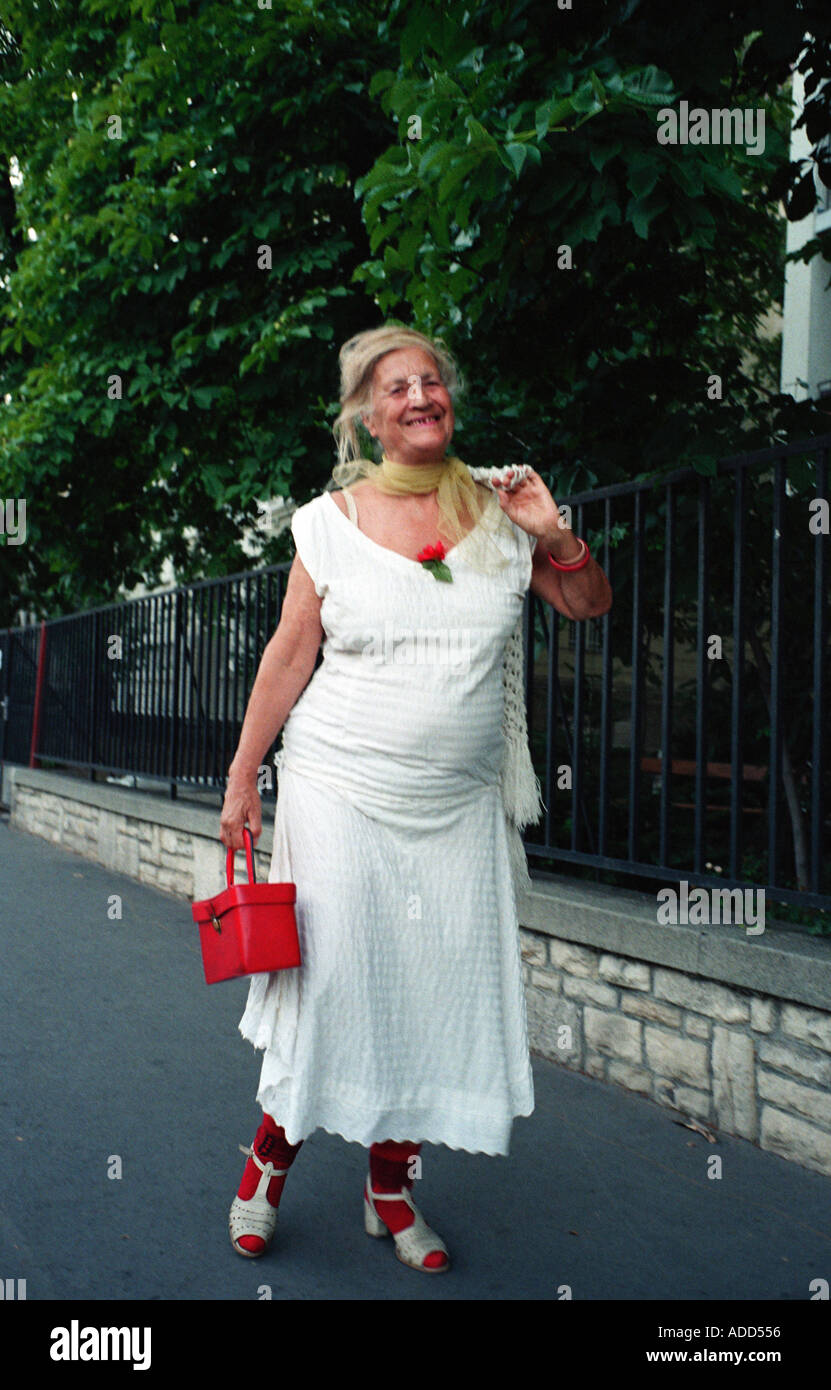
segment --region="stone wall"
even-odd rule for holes
[[[226,850],[219,841],[219,808],[209,808],[152,794],[66,778],[58,775],[14,768],[6,790],[14,825],[90,858],[139,881],[193,901],[210,896],[226,884]],[[267,880],[272,850],[272,824],[265,806],[263,832],[253,853],[256,880]],[[241,850],[235,857],[235,880],[245,882],[247,875]],[[27,779],[38,775],[65,783],[59,788],[33,784]]]
[[[658,925],[655,899],[621,889],[608,890],[553,875],[536,880],[520,914],[530,1036],[538,1053],[602,1080],[624,1086],[708,1127],[738,1136],[814,1170],[831,1174],[831,941],[767,919],[762,935],[748,935],[738,925]]]
[[[553,1060],[607,1082],[614,1082],[719,1130],[742,1137],[815,1170],[831,1174],[831,1014],[643,961],[523,930],[521,934],[530,1032],[536,1051]]]
[[[831,1175],[831,941],[767,920],[763,935],[748,936],[735,926],[658,925],[655,898],[548,874],[534,877],[534,887],[519,907],[531,1048],[538,1054],[608,1083],[623,1086],[708,1127],[740,1137],[809,1168]],[[7,767],[3,799],[10,803],[14,824],[143,882],[190,900],[211,896],[225,885],[225,850],[219,841],[219,808],[44,771]],[[266,803],[262,836],[255,851],[256,878],[268,879],[273,825]],[[241,853],[236,858],[238,880],[245,877]]]

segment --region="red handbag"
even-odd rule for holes
[[[255,883],[253,857],[253,839],[246,825],[243,829],[249,883],[234,885],[234,850],[228,847],[226,862],[227,887],[214,897],[192,904],[192,915],[199,928],[205,978],[208,984],[245,975],[294,967],[301,965],[299,942],[295,917],[296,887],[294,883]]]

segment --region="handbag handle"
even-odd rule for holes
[[[255,875],[253,859],[253,840],[251,832],[247,825],[243,825],[243,833],[249,884],[255,884]],[[226,878],[228,886],[234,886],[234,860],[235,852],[233,848],[229,846],[227,851],[226,862]]]

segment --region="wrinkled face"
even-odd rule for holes
[[[376,364],[373,375],[373,407],[371,413],[362,417],[371,434],[379,439],[388,458],[404,464],[434,463],[443,459],[453,434],[455,419],[450,395],[440,378],[436,362],[425,350],[415,347],[388,352]]]

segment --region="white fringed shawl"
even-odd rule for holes
[[[525,706],[523,619],[521,614],[517,625],[506,647],[503,666],[504,707],[503,726],[505,745],[500,780],[514,887],[518,906],[522,892],[530,890],[531,884],[521,833],[525,826],[538,821],[544,808],[539,781],[534,770],[529,747]],[[491,468],[469,468],[473,480],[492,486],[493,477],[502,475],[505,469]]]

